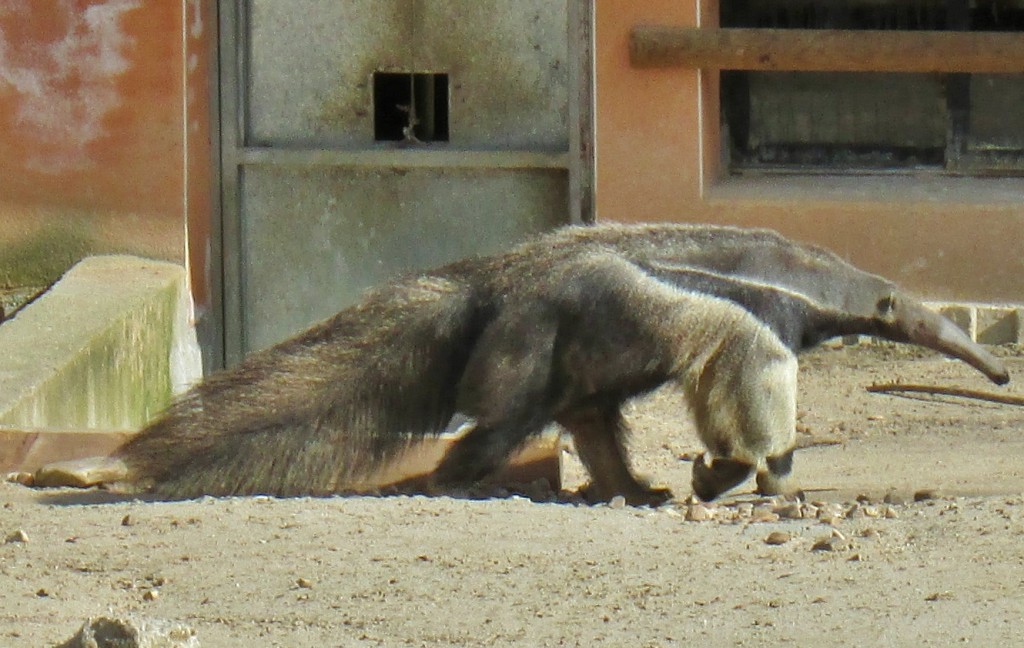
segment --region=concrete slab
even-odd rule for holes
[[[190,321],[191,310],[184,269],[175,264],[125,256],[100,256],[85,259],[73,267],[54,287],[0,326],[0,426],[75,430],[100,429],[106,431],[137,430],[166,406],[176,392],[201,375],[199,349]]]

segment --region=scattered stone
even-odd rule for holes
[[[23,543],[27,543],[29,540],[28,536],[24,530],[19,529],[7,535],[5,539],[5,544]]]
[[[135,520],[131,516],[130,514],[126,514],[121,521],[121,525],[126,527],[128,526],[132,526],[135,524]]]
[[[803,513],[802,517],[808,519],[814,519],[819,517],[820,511],[819,507],[813,504],[804,504],[803,509]]]
[[[126,480],[128,473],[127,466],[122,460],[108,457],[92,457],[82,459],[50,463],[39,468],[34,475],[34,487],[70,487],[83,488],[122,481]]]
[[[890,491],[885,494],[883,499],[883,503],[890,505],[900,505],[905,504],[905,498],[900,495],[894,491]]]
[[[882,511],[878,507],[871,505],[873,506],[863,506],[861,509],[865,517],[872,518],[878,518],[882,516]]]
[[[885,519],[895,519],[899,517],[897,511],[892,507],[890,506],[885,508],[884,514]]]
[[[937,499],[939,496],[937,489],[927,488],[925,489],[920,489],[913,494],[913,498],[915,502],[920,502]]]
[[[49,591],[44,588],[40,588],[35,593],[37,597],[42,598],[48,598],[50,595]]]
[[[828,551],[827,552],[835,551],[835,539],[831,537],[817,539],[811,548],[811,551],[816,552]]]
[[[853,553],[847,560],[850,562],[860,562],[862,559],[861,554],[857,553]]]
[[[837,502],[816,502],[812,504],[818,508],[818,520],[823,517],[838,518],[842,518],[846,510],[845,507]]]
[[[870,496],[866,494],[858,494],[855,498],[858,503],[863,504],[869,504],[873,501]]]
[[[297,579],[296,584],[299,588],[306,589],[312,589],[313,585],[312,581],[308,579],[301,577]]]
[[[6,482],[16,483],[21,485],[30,487],[34,485],[34,477],[32,473],[24,472],[13,472],[6,475]]]
[[[155,589],[150,589],[143,593],[142,597],[144,601],[151,602],[156,601],[160,596],[159,590]]]
[[[88,619],[75,636],[61,644],[56,648],[199,648],[200,644],[194,629],[183,624],[169,621],[134,617],[113,618],[109,617],[96,617]]]
[[[623,495],[615,495],[608,503],[608,507],[614,509],[623,509],[626,505],[626,501]]]
[[[859,536],[866,538],[879,538],[880,534],[877,529],[871,527],[867,527],[860,532]]]
[[[707,506],[702,504],[690,504],[686,512],[685,519],[688,521],[700,522],[712,520],[715,516],[715,512]]]
[[[800,503],[786,503],[774,509],[774,513],[783,519],[801,519],[803,515]]]
[[[792,539],[792,534],[784,531],[772,531],[764,540],[765,544],[776,546],[784,544],[788,542]]]
[[[769,511],[763,511],[757,512],[757,510],[751,520],[752,523],[769,523],[778,522],[780,518],[776,513]]]
[[[931,602],[935,602],[943,600],[951,600],[953,596],[952,592],[948,591],[942,592],[936,592],[929,595],[925,597],[925,601]]]

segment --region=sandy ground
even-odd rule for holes
[[[132,614],[187,624],[203,646],[664,646],[688,643],[716,646],[809,645],[1022,645],[1024,621],[1024,408],[950,398],[908,398],[865,393],[866,384],[897,379],[1024,394],[1024,354],[1004,348],[1016,380],[1008,389],[991,387],[968,367],[928,354],[864,347],[820,352],[802,358],[799,436],[806,448],[797,453],[796,473],[807,492],[806,504],[757,499],[748,484],[714,507],[688,506],[689,456],[700,448],[673,393],[663,392],[631,407],[637,469],[674,488],[678,500],[657,510],[562,501],[534,502],[521,497],[481,500],[418,497],[297,499],[205,499],[184,503],[104,502],[104,493],[38,492],[10,483],[0,489],[0,635],[1,646],[52,646],[69,638],[88,616]],[[566,456],[566,487],[578,487],[584,478],[572,456]]]

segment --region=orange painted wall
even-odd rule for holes
[[[1024,303],[1024,178],[980,179],[903,175],[853,178],[823,176],[742,178],[728,177],[721,167],[717,71],[700,71],[684,68],[645,70],[630,67],[627,44],[632,26],[643,23],[688,26],[717,26],[717,0],[595,0],[595,40],[596,216],[598,220],[707,222],[770,227],[791,237],[828,246],[861,267],[889,277],[930,299]]]
[[[0,14],[0,224],[0,283],[30,282],[58,272],[86,254],[117,251],[186,262],[186,219],[198,229],[208,229],[212,211],[210,154],[209,67],[215,30],[209,20],[214,0],[36,0],[6,3]],[[199,287],[202,292],[208,280],[200,276]]]
[[[693,70],[632,70],[628,60],[628,42],[630,27],[643,23],[692,26],[697,24],[696,4],[677,0],[649,0],[633,2],[597,0],[594,19],[595,58],[596,194],[598,219],[627,220],[670,220],[678,205],[691,203],[699,199],[700,174],[699,121],[698,72]],[[641,209],[634,213],[629,204]]]

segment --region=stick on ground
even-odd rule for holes
[[[906,393],[921,393],[935,395],[951,396],[1017,406],[1024,406],[1024,396],[1009,394],[1002,394],[956,387],[950,387],[931,385],[892,383],[876,383],[866,387],[867,391],[874,393],[889,393],[893,394]]]

